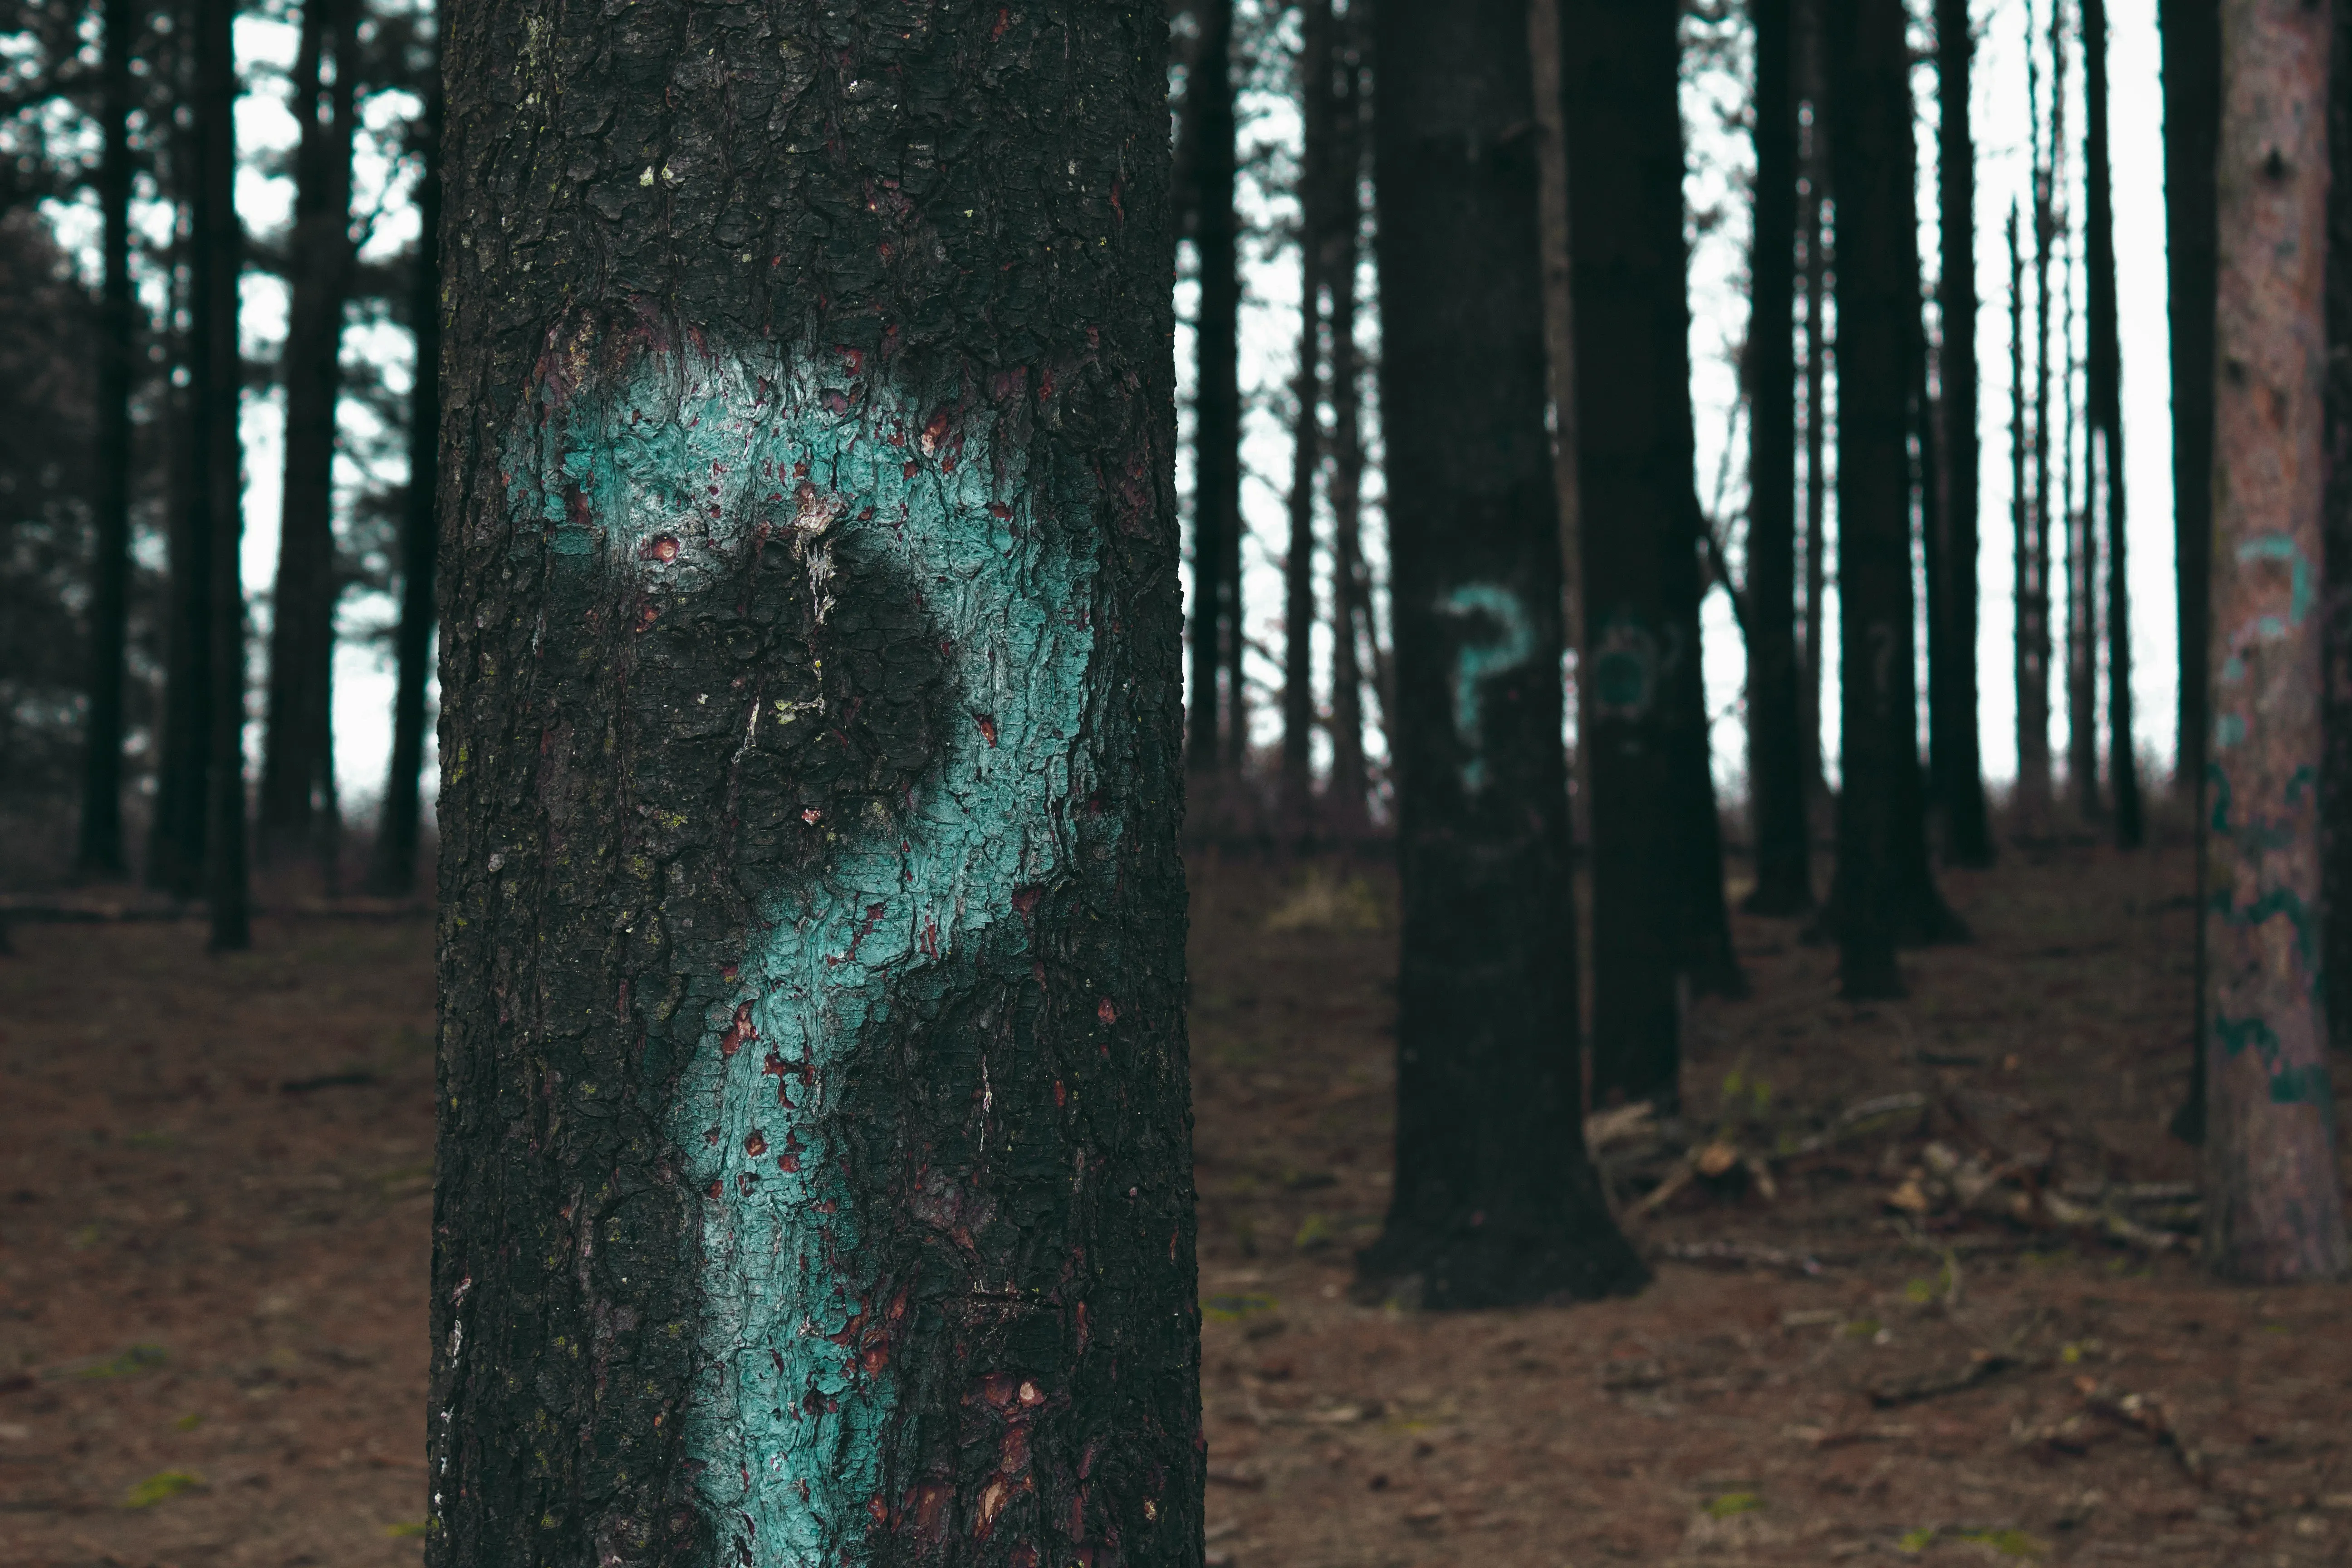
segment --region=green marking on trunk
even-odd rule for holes
[[[1506,587],[1489,583],[1460,585],[1440,602],[1441,612],[1453,616],[1483,616],[1495,623],[1497,634],[1486,640],[1465,639],[1457,651],[1454,713],[1457,736],[1468,755],[1459,770],[1465,791],[1474,795],[1482,792],[1487,781],[1487,765],[1482,753],[1481,687],[1485,680],[1525,663],[1535,653],[1535,632],[1517,595]]]
[[[1092,647],[1093,562],[1072,547],[1088,530],[1083,515],[1087,481],[1058,475],[1031,489],[1025,453],[1004,447],[990,410],[925,414],[843,355],[773,361],[666,351],[645,354],[626,378],[531,408],[509,455],[520,521],[544,523],[553,552],[615,573],[660,574],[665,586],[726,591],[753,548],[795,552],[817,620],[860,591],[853,573],[884,567],[916,586],[950,687],[939,750],[907,792],[904,813],[845,814],[819,867],[766,890],[726,998],[714,1005],[672,1110],[670,1131],[705,1205],[699,1372],[686,1414],[686,1443],[722,1563],[830,1568],[872,1562],[877,1525],[910,1479],[893,1465],[894,1356],[909,1309],[903,1283],[886,1278],[880,1237],[897,1217],[867,1207],[893,1173],[854,1170],[840,1091],[861,1048],[877,1040],[911,976],[947,978],[1013,910],[1015,890],[1052,881],[1071,858],[1068,804],[1090,795],[1080,741]],[[752,727],[827,720],[779,700],[751,707]]]

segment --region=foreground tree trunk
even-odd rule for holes
[[[1838,436],[1843,764],[1838,818],[1838,858],[1827,921],[1839,941],[1843,993],[1852,997],[1897,996],[1903,989],[1895,954],[1897,942],[1938,940],[1962,934],[1934,889],[1926,854],[1924,784],[1918,753],[1907,447],[1918,331],[1916,188],[1904,14],[1898,0],[1832,0],[1829,6],[1832,96],[1839,118],[1832,142],[1837,196],[1840,418]]]
[[[2158,10],[2164,118],[2168,305],[2172,402],[2179,707],[2175,791],[2192,804],[2195,823],[2209,820],[2206,758],[2211,735],[2206,690],[2213,497],[2217,228],[2217,156],[2221,93],[2220,0],[2160,0]],[[2205,1050],[2206,924],[2199,921],[2196,941],[2196,1006],[2190,1089],[2171,1126],[2175,1133],[2193,1142],[2201,1139],[2205,1110]],[[2202,858],[2197,865],[2196,907],[2204,908],[2208,891]]]
[[[410,413],[408,484],[401,523],[401,615],[395,637],[396,681],[390,764],[368,881],[372,893],[402,898],[415,891],[422,819],[421,788],[426,696],[435,621],[442,303],[438,259],[442,209],[440,130],[443,110],[437,64],[415,135],[421,166],[416,191],[420,232],[412,267],[410,307],[416,367]]]
[[[1747,638],[1750,782],[1757,881],[1745,907],[1753,914],[1790,915],[1809,909],[1812,902],[1797,648],[1794,313],[1798,131],[1792,53],[1793,0],[1758,0],[1753,11],[1756,32],[1755,144],[1757,160],[1751,315],[1748,347],[1751,417]]]
[[[1194,441],[1194,555],[1188,755],[1192,770],[1213,772],[1237,763],[1245,746],[1240,649],[1241,405],[1238,378],[1239,223],[1234,205],[1236,166],[1232,46],[1234,25],[1232,0],[1205,0],[1198,11],[1202,37],[1186,90],[1186,125],[1192,138],[1189,163],[1196,182],[1193,209],[1200,282]]]
[[[2211,970],[2203,1045],[2208,1061],[2204,1262],[2225,1277],[2264,1282],[2340,1278],[2350,1267],[2334,1144],[2320,952],[2322,620],[2309,613],[2323,548],[2328,11],[2281,0],[2222,0],[2223,73],[2218,166],[2214,536],[2209,665],[2214,720],[2211,817],[2202,843],[2215,883],[2205,918]]]
[[[133,430],[131,405],[135,349],[135,312],[130,268],[131,54],[142,7],[138,0],[106,0],[102,16],[101,112],[103,148],[98,182],[103,265],[96,391],[98,421],[95,549],[89,608],[89,708],[77,867],[85,875],[117,877],[126,869],[121,832],[121,785],[131,549],[130,512]]]
[[[244,239],[235,204],[236,160],[234,114],[237,88],[233,45],[234,0],[198,0],[195,79],[199,150],[193,246],[194,479],[208,521],[208,672],[211,686],[205,745],[204,885],[210,913],[209,944],[215,952],[250,947],[245,763],[246,623],[240,569],[243,473],[239,420],[242,387],[238,293]]]
[[[445,415],[440,1140],[435,1232],[431,1564],[1197,1563],[1202,1486],[1183,991],[1178,540],[1174,506],[1163,14],[1087,5],[960,6],[928,23],[890,6],[724,16],[671,0],[541,20],[516,0],[466,0],[447,16],[448,398]]]
[[[1971,112],[1973,40],[1969,0],[1937,0],[1936,23],[1939,103],[1938,166],[1940,271],[1943,539],[1938,605],[1942,637],[1953,657],[1946,660],[1944,697],[1930,722],[1935,799],[1942,816],[1945,853],[1953,864],[1973,867],[1991,865],[1994,854],[1980,760],[1977,662],[1979,540],[1979,374],[1977,341],[1975,155]]]
[[[1678,1101],[1681,984],[1695,938],[1694,867],[1717,845],[1712,819],[1700,823],[1689,776],[1694,750],[1704,766],[1703,706],[1694,713],[1688,682],[1696,679],[1697,506],[1693,488],[1676,24],[1673,10],[1626,0],[1569,0],[1561,6],[1562,82],[1569,151],[1580,529],[1583,539],[1587,651],[1585,731],[1591,784],[1594,1008],[1592,1090],[1598,1101],[1652,1100],[1669,1109]]]
[[[2331,7],[2332,32],[2328,104],[2328,272],[2326,287],[2327,363],[2325,441],[2323,645],[2324,700],[2321,782],[2324,975],[2352,976],[2352,4]],[[2352,1051],[2352,996],[2340,980],[2326,1014],[2330,1042],[2337,1051]]]
[[[1545,383],[1535,139],[1514,132],[1533,115],[1522,0],[1402,0],[1376,13],[1382,108],[1376,123],[1382,344],[1381,370],[1394,564],[1402,929],[1396,1182],[1382,1236],[1359,1260],[1368,1284],[1412,1289],[1430,1307],[1477,1307],[1615,1291],[1639,1281],[1643,1270],[1610,1215],[1580,1139],[1574,918],[1570,885],[1559,656],[1558,517],[1542,417]]]
[[[291,253],[294,269],[285,351],[286,419],[279,552],[273,606],[263,768],[257,803],[257,850],[266,862],[308,854],[319,862],[329,891],[334,889],[338,815],[332,755],[331,689],[337,578],[332,500],[341,339],[355,255],[350,236],[358,0],[305,0],[292,102],[300,130]],[[332,87],[321,88],[324,70],[332,69]]]

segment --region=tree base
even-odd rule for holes
[[[1390,1225],[1379,1241],[1358,1255],[1357,1298],[1438,1310],[1482,1310],[1633,1294],[1648,1282],[1648,1269],[1603,1209],[1580,1225],[1567,1217],[1549,1225],[1515,1225],[1495,1221],[1474,1211],[1440,1225]]]

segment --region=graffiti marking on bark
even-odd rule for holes
[[[1458,587],[1439,603],[1441,613],[1454,616],[1485,616],[1496,624],[1496,635],[1488,640],[1465,639],[1457,652],[1453,709],[1456,733],[1467,755],[1459,772],[1465,791],[1474,795],[1484,791],[1489,773],[1482,752],[1481,688],[1485,680],[1526,663],[1536,649],[1535,630],[1517,595],[1501,585],[1475,584]]]

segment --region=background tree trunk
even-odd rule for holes
[[[1394,566],[1402,903],[1396,1181],[1382,1237],[1359,1261],[1368,1283],[1414,1280],[1424,1305],[1470,1308],[1612,1292],[1640,1282],[1643,1268],[1613,1223],[1581,1142],[1573,902],[1570,878],[1559,663],[1558,514],[1542,415],[1546,385],[1537,183],[1524,0],[1397,0],[1376,12],[1382,108],[1376,121],[1382,352],[1381,368]]]
[[[1562,85],[1569,148],[1579,484],[1589,666],[1584,721],[1592,784],[1593,1025],[1592,1091],[1598,1101],[1653,1100],[1670,1110],[1679,1100],[1680,979],[1691,934],[1677,925],[1689,905],[1687,868],[1698,854],[1675,839],[1695,827],[1688,813],[1685,669],[1696,675],[1696,501],[1693,487],[1675,14],[1632,0],[1566,0],[1561,8]]]
[[[2024,552],[2017,563],[2017,618],[2018,826],[2028,837],[2047,835],[2053,828],[2053,783],[2049,737],[2052,643],[2050,585],[2052,312],[2051,270],[2056,227],[2053,169],[2044,150],[2040,98],[2040,65],[2028,39],[2029,131],[2032,142],[2033,250],[2036,355],[2032,431],[2032,496]]]
[[[1178,540],[1174,500],[1163,14],[1098,6],[964,7],[926,23],[891,6],[840,5],[811,33],[664,0],[540,23],[515,0],[466,0],[447,15],[448,299],[445,442],[440,1146],[435,1234],[431,1564],[935,1562],[1197,1563],[1202,1479],[1184,998]]]
[[[2145,834],[2134,747],[2126,543],[2126,468],[2120,393],[2121,362],[2110,166],[2105,0],[2083,0],[2085,87],[2086,247],[2088,321],[2087,409],[2092,452],[2085,534],[2096,538],[2103,531],[2106,551],[2109,764],[2116,843],[2125,849],[2139,847]]]
[[[1941,245],[1940,308],[1944,573],[1939,586],[1942,633],[1952,657],[1945,661],[1946,690],[1931,724],[1931,758],[1947,856],[1953,864],[1979,868],[1992,863],[1993,850],[1980,761],[1977,663],[1980,506],[1979,494],[1980,380],[1977,342],[1975,157],[1971,112],[1973,37],[1968,0],[1937,0],[1936,26],[1939,86],[1938,184]]]
[[[1554,481],[1560,518],[1561,611],[1569,700],[1571,855],[1591,843],[1588,648],[1583,618],[1582,551],[1577,460],[1571,247],[1570,230],[1567,143],[1561,88],[1560,0],[1529,0],[1528,41],[1539,157],[1539,242],[1543,270],[1549,396],[1551,409]]]
[[[1751,313],[1747,356],[1750,390],[1750,492],[1747,560],[1749,765],[1757,882],[1745,908],[1757,914],[1790,915],[1812,904],[1796,626],[1796,429],[1793,301],[1798,211],[1798,131],[1792,53],[1793,0],[1756,0],[1755,146],[1757,160]]]
[[[121,813],[124,699],[131,569],[130,512],[133,432],[131,406],[135,350],[135,306],[130,272],[130,205],[133,173],[129,122],[132,106],[131,57],[135,35],[143,21],[140,0],[106,0],[102,12],[101,108],[102,153],[96,190],[102,216],[102,279],[98,343],[95,547],[89,610],[89,704],[77,867],[85,874],[111,878],[124,872]]]
[[[2223,74],[2218,154],[2217,356],[2210,672],[2215,722],[2212,817],[2202,844],[2215,882],[2205,917],[2212,971],[2203,1047],[2209,1057],[2203,1261],[2221,1276],[2263,1283],[2342,1277],[2351,1268],[2335,1151],[2319,945],[2322,620],[2308,613],[2323,552],[2329,12],[2281,0],[2222,0]]]
[[[416,197],[421,227],[411,276],[410,310],[415,345],[415,380],[412,395],[409,437],[409,478],[401,524],[401,615],[395,640],[396,680],[391,758],[369,880],[370,890],[383,896],[404,897],[415,890],[422,818],[421,790],[427,686],[434,634],[442,304],[438,259],[442,209],[440,128],[443,111],[437,58],[414,145],[421,159]]]
[[[2053,82],[2050,120],[2051,242],[2062,255],[2063,273],[2058,293],[2062,312],[2057,384],[2063,428],[2056,450],[2062,498],[2057,512],[2066,533],[2066,667],[2068,781],[2078,819],[2095,824],[2103,815],[2098,752],[2097,698],[2099,607],[2097,592],[2099,543],[2089,504],[2087,483],[2078,492],[2076,373],[2085,366],[2075,355],[2075,276],[2078,250],[2073,240],[2066,122],[2068,63],[2065,0],[2053,0],[2048,35]]]
[[[1315,602],[1315,487],[1322,455],[1321,437],[1323,293],[1331,278],[1333,232],[1327,167],[1331,158],[1333,51],[1330,0],[1305,0],[1300,71],[1304,146],[1297,189],[1300,207],[1301,326],[1293,394],[1297,405],[1285,575],[1284,725],[1279,784],[1283,831],[1295,838],[1310,831],[1312,809],[1311,742],[1316,716],[1313,684],[1313,632],[1318,616]]]
[[[1820,10],[1822,0],[1801,0],[1801,68],[1806,79],[1806,116],[1801,153],[1807,183],[1801,222],[1806,246],[1805,484],[1805,552],[1800,720],[1807,775],[1809,852],[1829,801],[1822,725],[1822,696],[1827,664],[1825,610],[1827,583],[1826,514],[1830,487],[1827,472],[1829,417],[1827,398],[1830,345],[1827,326],[1830,235],[1824,214],[1829,166]]]
[[[233,49],[234,0],[197,0],[195,84],[199,152],[193,248],[194,475],[207,520],[209,703],[205,779],[205,887],[211,920],[209,944],[215,952],[249,948],[244,753],[246,625],[240,571],[242,462],[239,420],[242,382],[238,305],[244,237],[234,203],[236,170],[234,113],[237,85]]]
[[[273,605],[263,769],[257,804],[257,849],[265,863],[307,853],[317,859],[330,892],[338,876],[331,847],[339,840],[331,713],[335,608],[339,595],[332,505],[341,338],[355,257],[350,233],[359,0],[305,0],[291,104],[300,128],[290,254],[294,270],[283,366],[286,419],[279,554]]]
[[[1243,748],[1244,695],[1241,684],[1239,570],[1241,404],[1238,379],[1238,316],[1240,288],[1232,45],[1233,0],[1203,0],[1199,11],[1202,39],[1186,89],[1186,114],[1195,185],[1194,223],[1201,289],[1196,342],[1194,575],[1189,758],[1192,771],[1214,771],[1238,763]]]
[[[1363,210],[1360,190],[1370,133],[1365,39],[1360,19],[1352,15],[1335,23],[1337,52],[1332,154],[1327,172],[1335,246],[1331,279],[1331,347],[1333,569],[1332,770],[1327,800],[1331,825],[1342,839],[1358,840],[1369,830],[1369,781],[1364,745],[1363,680],[1366,668],[1359,647],[1376,641],[1360,542],[1361,484],[1365,463],[1360,418],[1361,359],[1356,347],[1357,292]]]

